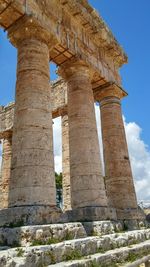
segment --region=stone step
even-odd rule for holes
[[[44,245],[28,246],[24,247],[12,248],[5,251],[0,251],[0,267],[13,266],[24,266],[28,267],[47,266],[50,264],[59,263],[64,261],[83,257],[91,255],[97,253],[104,254],[104,252],[117,248],[130,246],[134,244],[140,243],[150,239],[150,228],[145,230],[131,231],[130,232],[110,234],[111,235],[105,235],[100,237],[98,236],[94,236],[67,241],[56,243],[58,244]],[[21,259],[21,265],[19,265],[18,261],[20,262]],[[8,261],[10,265],[6,265]]]
[[[104,253],[96,253],[78,260],[72,260],[55,264],[48,265],[48,267],[118,267],[127,267],[136,266],[138,265],[133,265],[133,260],[137,263],[142,262],[136,260],[139,259],[144,255],[150,255],[150,240],[128,247],[120,248],[118,249],[110,250]]]
[[[0,245],[17,246],[24,246],[34,244],[32,243],[39,244],[45,244],[49,241],[58,242],[66,240],[81,238],[89,236],[98,235],[113,234],[111,233],[119,232],[123,230],[123,226],[121,222],[103,221],[98,221],[100,222],[70,223],[59,224],[41,225],[30,226],[14,227],[11,225],[12,228],[0,228]]]

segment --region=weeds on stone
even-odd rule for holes
[[[64,261],[77,260],[82,258],[82,255],[80,251],[78,250],[73,250],[70,252],[67,253],[69,254],[64,255],[63,258]]]
[[[97,249],[96,253],[100,253],[104,254],[106,251],[104,248],[97,248]]]
[[[72,234],[67,231],[65,236],[65,240],[72,240],[74,238]]]
[[[126,259],[127,262],[133,262],[137,260],[138,258],[139,257],[135,254],[130,252],[127,258]]]
[[[23,257],[24,251],[22,248],[17,248],[16,251],[17,251],[17,255],[15,256],[19,257]]]
[[[63,240],[55,238],[51,237],[53,238],[50,238],[46,240],[33,240],[31,246],[48,245],[55,244],[60,242]]]
[[[52,253],[54,252],[48,251],[44,254],[50,258],[51,264],[55,264],[56,262],[55,255]]]
[[[102,265],[96,262],[96,261],[95,259],[92,263],[91,261],[90,267],[101,267]]]
[[[92,231],[90,236],[99,236],[99,234],[95,231],[94,230]]]
[[[33,240],[31,246],[48,245],[55,244],[56,244],[63,241],[64,240],[71,240],[73,239],[73,235],[72,237],[71,233],[67,232],[64,239],[60,238],[51,237],[51,238],[44,240]]]

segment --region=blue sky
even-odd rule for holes
[[[121,70],[123,85],[125,89],[130,95],[123,101],[123,112],[125,116],[127,121],[134,121],[139,124],[142,129],[142,136],[146,143],[150,146],[150,140],[149,136],[150,128],[149,118],[150,114],[150,57],[150,1],[148,0],[99,0],[90,0],[91,5],[96,8],[109,26],[120,44],[123,47],[129,58],[129,63],[123,66]]]

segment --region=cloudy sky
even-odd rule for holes
[[[138,198],[139,202],[141,200],[150,201],[150,192],[149,188],[150,182],[150,151],[148,147],[141,138],[142,129],[140,127],[137,123],[133,122],[127,122],[124,117],[124,121],[129,151],[131,162],[132,170],[134,178],[135,185]],[[58,118],[54,120],[54,140],[55,162],[55,167],[57,172],[61,172],[62,168],[62,162],[61,139],[61,120],[62,119]],[[101,126],[99,106],[95,106],[96,117],[97,121],[97,126],[98,130],[101,152],[102,154]]]
[[[150,1],[148,0],[140,1],[142,0],[103,0],[99,1],[95,0],[89,0],[92,5],[98,10],[113,32],[115,36],[126,52],[129,58],[129,63],[123,67],[121,71],[123,86],[129,95],[122,103],[125,127],[132,167],[138,199],[150,200],[150,125],[149,121],[150,113],[150,106],[149,102],[150,96],[149,84],[150,70],[150,55],[149,51],[150,45],[150,36],[149,32],[150,26],[149,12],[150,8]],[[4,105],[14,100],[15,90],[17,53],[16,49],[11,45],[7,39],[6,33],[0,30],[0,101],[0,105]],[[54,121],[55,166],[57,171],[61,171],[61,136],[60,117]],[[97,123],[99,131],[99,138],[101,141],[100,130],[100,124],[99,107],[96,107],[96,111]],[[53,80],[55,78],[54,71],[52,67],[51,76]]]
[[[124,121],[129,151],[131,162],[132,169],[135,183],[136,190],[139,202],[141,200],[150,201],[150,192],[149,188],[150,182],[150,151],[148,147],[141,138],[141,134],[142,130],[138,124],[134,122],[127,122],[124,117]],[[54,134],[54,143],[55,165],[55,169],[58,173],[62,171],[62,151],[61,146],[62,148],[61,127],[61,119],[60,117],[56,119],[55,118],[53,126]],[[95,109],[99,139],[100,146],[101,156],[103,159],[102,150],[101,127],[99,106],[95,105]],[[0,144],[0,163],[1,161],[1,155],[2,147]]]

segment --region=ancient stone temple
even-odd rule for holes
[[[127,62],[127,57],[100,16],[96,12],[86,1],[34,1],[1,1],[0,8],[0,24],[8,33],[8,38],[18,51],[18,56],[15,105],[10,105],[5,108],[1,107],[1,137],[3,144],[3,155],[1,177],[1,206],[3,219],[12,220],[8,214],[13,212],[14,219],[23,217],[26,223],[42,223],[42,218],[47,222],[58,221],[62,215],[61,211],[56,208],[56,192],[54,174],[54,167],[52,121],[52,117],[62,116],[63,164],[63,174],[64,211],[69,211],[67,220],[117,219],[138,220],[140,215],[137,208],[137,203],[121,111],[121,99],[127,95],[121,85],[121,78],[119,74],[120,67]],[[96,101],[100,102],[105,168],[105,182],[103,177],[94,107]],[[58,73],[63,79],[50,86],[49,67],[50,60],[58,64]]]
[[[145,218],[138,208],[122,116],[121,101],[127,94],[122,87],[119,71],[122,65],[128,62],[126,55],[102,19],[86,0],[0,0],[0,25],[7,32],[9,41],[18,51],[17,63],[16,94],[15,102],[0,108],[0,137],[3,149],[0,188],[0,226],[21,225],[30,225],[28,239],[24,239],[26,228],[21,228],[21,234],[15,232],[14,239],[9,240],[10,233],[8,229],[4,234],[0,228],[0,244],[2,236],[7,239],[7,244],[18,241],[23,245],[27,242],[31,245],[33,239],[42,238],[42,242],[48,228],[44,224],[54,224],[49,226],[57,239],[61,240],[59,234],[62,230],[61,241],[68,238],[67,233],[73,234],[75,238],[88,238],[89,234],[102,232],[104,225],[103,221],[107,221],[108,232],[121,230],[125,221],[129,225],[136,225]],[[56,191],[54,165],[52,119],[61,116],[62,136],[63,195],[63,211],[56,207]],[[94,106],[94,102],[99,102],[100,106],[105,174],[105,178],[102,171],[102,165],[99,146]],[[51,83],[49,65],[50,61],[57,64],[59,79],[55,82]],[[53,255],[51,254],[50,264],[63,261],[63,256],[56,256],[57,260],[53,260]],[[27,265],[14,265],[17,266],[48,266],[44,259],[44,263]],[[144,241],[150,233],[143,230]],[[57,266],[81,266],[79,265],[64,265]],[[100,266],[98,265],[80,265],[84,266]],[[144,260],[148,263],[149,257]],[[78,246],[76,242],[72,247]]]

